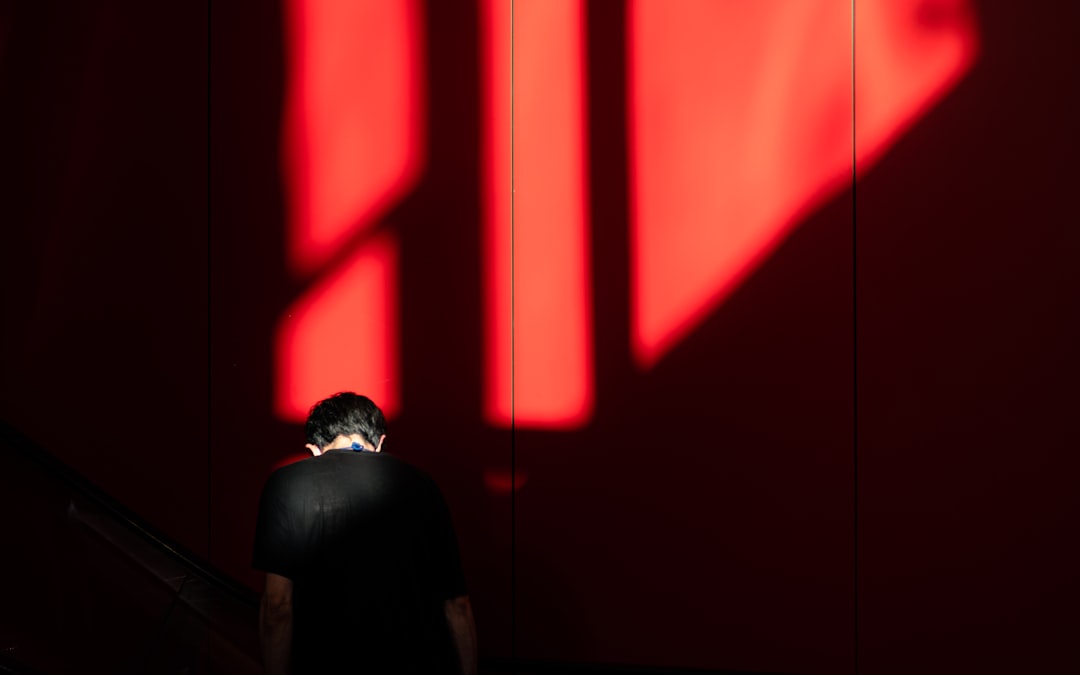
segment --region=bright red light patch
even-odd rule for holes
[[[277,363],[276,412],[283,419],[303,422],[311,405],[336,392],[347,390],[365,394],[377,403],[388,417],[397,413],[400,403],[398,380],[398,279],[397,246],[389,236],[383,236],[366,244],[337,272],[320,281],[291,306],[281,322],[277,339]]]
[[[895,140],[957,84],[973,64],[979,46],[974,13],[967,0],[892,0],[888,2],[862,2],[856,6],[856,86],[855,90],[857,161],[860,174],[869,167]]]
[[[717,306],[775,247],[801,217],[851,183],[852,174],[852,20],[850,3],[833,0],[758,0],[738,3],[707,0],[632,0],[628,11],[629,115],[632,252],[632,349],[640,365],[649,367]],[[856,58],[857,162],[860,171],[965,72],[974,57],[975,33],[965,1],[884,0],[857,4]]]
[[[584,422],[591,412],[593,396],[591,300],[588,256],[583,4],[578,0],[518,0],[513,3],[513,70],[511,74],[511,3],[505,0],[483,2],[485,109],[484,191],[487,273],[486,415],[493,423],[564,429]]]
[[[291,0],[285,4],[290,74],[284,129],[284,169],[290,202],[288,230],[290,262],[305,274],[327,264],[344,246],[354,246],[358,235],[371,228],[390,205],[411,189],[421,168],[424,150],[422,21],[418,0],[387,2],[379,0]],[[373,398],[389,417],[399,409],[397,251],[393,235],[382,235],[351,251],[344,264],[322,270],[322,275],[279,322],[275,403],[279,416],[301,422],[314,402],[340,390],[355,390]]]
[[[423,61],[420,11],[417,0],[290,0],[286,5],[289,70],[285,114],[284,165],[289,197],[289,260],[298,271],[309,272],[328,259],[355,234],[372,225],[389,206],[412,188],[421,168],[425,140],[422,114],[425,108],[422,66]]]

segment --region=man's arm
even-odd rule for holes
[[[445,601],[444,606],[446,617],[459,659],[462,675],[477,675],[477,653],[475,624],[469,597],[465,595]]]
[[[265,675],[288,675],[291,671],[291,649],[293,616],[292,605],[293,582],[288,578],[267,572],[265,590],[260,604],[259,621],[259,636]]]

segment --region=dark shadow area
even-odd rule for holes
[[[6,515],[4,554],[0,558],[0,574],[9,582],[0,619],[0,648],[13,667],[28,668],[33,672],[141,673],[213,672],[260,673],[256,636],[257,595],[211,567],[130,512],[56,459],[37,448],[5,424],[0,429],[0,508]]]
[[[864,673],[1071,672],[1080,669],[1080,654],[1073,648],[1080,562],[1072,533],[1080,508],[1072,478],[1078,474],[1076,420],[1080,333],[1076,186],[1080,179],[1078,52],[1080,14],[1075,3],[1044,4],[1035,13],[1014,4],[984,0],[977,5],[982,45],[974,69],[859,182],[857,197],[858,255],[860,558],[860,643]]]
[[[75,4],[47,1],[3,4],[0,8],[0,219],[4,239],[0,249],[0,419],[20,429],[192,550],[207,553],[208,392],[207,347],[207,7],[199,2],[171,12],[154,4],[111,1]],[[133,446],[153,445],[153,452],[134,452]]]
[[[564,663],[557,662],[520,660],[516,661],[495,659],[487,663],[481,671],[489,675],[654,675],[784,675],[780,673],[771,673],[760,671],[713,670],[676,668],[670,669],[644,667],[629,665]]]

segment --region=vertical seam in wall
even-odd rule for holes
[[[857,172],[856,95],[855,89],[856,59],[855,43],[856,37],[856,0],[851,0],[851,107],[852,129],[851,133],[852,161],[851,187],[852,193],[852,314],[853,318],[852,333],[852,359],[853,423],[852,427],[853,439],[853,641],[854,673],[858,675],[859,671],[859,554],[858,537],[859,533],[858,436],[858,343],[857,302],[857,214],[856,198]]]
[[[515,370],[515,247],[515,215],[514,112],[514,74],[515,70],[514,53],[514,1],[510,0],[510,135],[510,149],[511,159],[510,166],[511,212],[510,217],[511,237],[510,265],[511,283],[510,313],[511,329],[511,366],[510,370],[511,386],[511,491],[511,658],[516,659],[516,529],[516,451]]]
[[[212,278],[211,255],[211,224],[210,142],[212,121],[210,85],[211,77],[211,33],[212,29],[210,0],[207,0],[206,6],[207,14],[207,216],[206,220],[207,250],[207,425],[206,454],[207,477],[206,558],[208,565],[212,565],[212,484],[211,421],[212,373],[211,360],[212,350],[211,327],[212,320],[211,305],[212,300],[211,289]]]

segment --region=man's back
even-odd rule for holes
[[[264,487],[256,533],[254,566],[293,580],[293,660],[297,673],[355,671],[365,666],[383,672],[456,672],[457,663],[444,612],[444,601],[467,594],[448,510],[435,484],[425,473],[387,454],[339,450],[290,465],[276,471]]]

